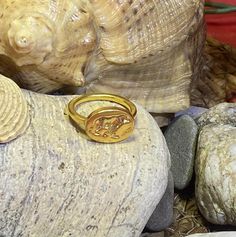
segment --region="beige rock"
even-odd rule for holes
[[[80,136],[64,115],[63,111],[66,104],[71,98],[70,96],[62,97],[50,96],[24,91],[24,94],[31,109],[30,113],[31,123],[26,132],[20,137],[9,143],[0,145],[0,236],[45,237],[132,237],[138,237],[166,189],[168,172],[170,164],[169,153],[163,136],[155,121],[142,107],[138,106],[138,111],[135,130],[132,136],[124,142],[113,144],[102,144],[91,142]],[[81,113],[90,110],[99,105],[87,103],[81,109]]]
[[[197,120],[197,124],[201,127],[202,127],[208,124],[220,124],[224,125],[225,124],[229,124],[236,127],[236,103],[221,103],[213,107],[201,115]]]
[[[204,127],[199,135],[199,139],[195,169],[196,173],[196,196],[198,205],[201,212],[208,221],[215,224],[225,224],[236,225],[236,148],[236,127],[228,125],[216,125],[212,124]]]

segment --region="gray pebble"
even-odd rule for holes
[[[164,134],[170,152],[171,158],[171,170],[173,175],[175,188],[181,190],[187,187],[191,180],[193,173],[194,162],[195,158],[195,154],[197,142],[198,132],[198,127],[195,122],[191,117],[187,115],[182,116],[178,117],[169,125]]]
[[[171,225],[173,221],[173,212],[174,192],[174,183],[172,174],[169,171],[168,183],[166,191],[149,220],[145,228],[149,231],[156,232],[161,231],[165,229]]]

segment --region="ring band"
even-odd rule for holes
[[[93,94],[89,95],[85,95],[77,97],[73,99],[68,103],[67,108],[69,118],[83,131],[84,131],[89,138],[95,141],[103,143],[110,143],[119,142],[128,138],[134,129],[134,119],[136,115],[137,111],[136,106],[132,102],[125,98],[120,96],[109,94]],[[122,108],[113,106],[109,107],[103,107],[98,109],[94,111],[87,117],[83,116],[76,112],[78,105],[86,102],[90,102],[92,101],[107,101],[114,102],[122,106]]]

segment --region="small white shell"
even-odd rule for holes
[[[27,102],[23,94],[18,86],[11,80],[3,76],[0,76],[0,143],[5,143],[10,141],[14,139],[20,135],[25,131],[29,124],[29,114]]]

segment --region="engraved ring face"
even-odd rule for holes
[[[129,112],[123,109],[119,108],[115,109],[114,107],[112,108],[107,107],[109,108],[102,108],[95,111],[89,115],[87,119],[85,124],[86,128],[85,130],[87,135],[93,140],[104,143],[113,143],[118,142],[124,140],[129,137],[129,136],[132,132],[134,129],[134,119]]]

